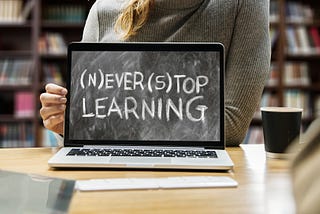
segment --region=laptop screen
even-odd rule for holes
[[[208,145],[221,144],[224,139],[223,122],[224,118],[223,87],[223,47],[219,44],[215,44],[159,43],[155,44],[145,43],[125,43],[119,44],[103,43],[72,43],[69,48],[69,77],[67,85],[69,93],[66,113],[65,136],[69,143],[86,144],[106,144],[127,143],[141,145],[155,144],[166,145],[183,145],[202,146],[204,142]]]

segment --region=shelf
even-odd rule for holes
[[[307,61],[320,60],[320,53],[318,54],[286,54],[285,59],[285,60],[300,61]]]
[[[71,29],[76,29],[78,28],[82,30],[83,28],[85,23],[83,22],[76,23],[75,21],[75,23],[71,22],[63,22],[47,21],[43,21],[41,25],[42,28],[51,28],[58,29],[56,28],[61,29],[68,29],[73,28]]]
[[[0,56],[1,58],[14,57],[31,57],[33,54],[33,52],[28,50],[0,50]]]
[[[32,91],[33,89],[34,88],[30,85],[24,85],[26,86],[20,85],[0,85],[0,92],[9,91]]]
[[[46,60],[66,60],[67,58],[67,54],[42,54],[40,55],[41,59]]]
[[[33,117],[21,118],[16,117],[13,115],[1,115],[0,113],[0,123],[15,122],[32,122],[34,118]]]
[[[44,88],[43,80],[45,76],[42,70],[44,63],[56,63],[62,66],[63,64],[62,74],[64,77],[66,70],[67,52],[64,48],[61,54],[52,54],[44,52],[44,54],[40,53],[39,41],[42,36],[47,33],[53,33],[61,34],[66,44],[72,41],[80,41],[85,22],[85,19],[90,8],[95,2],[91,0],[80,3],[80,6],[83,5],[83,15],[76,10],[79,6],[79,2],[75,0],[58,1],[54,0],[37,0],[31,1],[27,0],[23,0],[23,6],[26,6],[29,1],[30,4],[28,9],[28,18],[22,22],[10,22],[0,21],[0,60],[4,61],[9,60],[26,59],[32,61],[33,71],[31,74],[31,85],[16,85],[21,82],[4,79],[0,81],[0,95],[2,102],[2,114],[0,114],[0,123],[4,124],[9,123],[20,124],[28,123],[32,129],[30,134],[37,136],[43,124],[39,123],[41,119],[39,112],[40,105],[39,96]],[[33,102],[35,110],[33,116],[26,118],[17,118],[13,112],[16,103],[15,94],[24,91],[30,92],[34,95]],[[77,14],[82,16],[81,20],[64,21],[56,20],[42,19],[41,15],[49,15],[45,9],[48,8],[52,9],[55,4],[58,9],[67,7],[71,8],[61,15],[61,11],[53,10],[53,17],[61,18],[65,15],[68,16]],[[34,139],[34,146],[42,146],[40,137]],[[1,63],[0,68],[1,70],[5,63]],[[40,49],[43,50],[51,50],[49,49]]]
[[[0,28],[4,28],[8,29],[12,28],[13,29],[21,28],[22,29],[26,28],[26,29],[30,28],[30,30],[32,26],[31,22],[27,21],[28,22],[6,22],[0,21]]]
[[[320,20],[312,20],[308,21],[300,21],[302,22],[294,21],[286,21],[286,25],[299,26],[311,26],[320,27]]]
[[[269,25],[273,27],[275,27],[279,26],[279,21],[270,21]]]
[[[320,91],[320,84],[311,84],[313,85],[306,86],[300,85],[284,86],[284,90],[296,89],[300,90],[315,91]]]
[[[274,85],[267,85],[263,88],[266,90],[271,91],[277,91],[278,90],[278,86]]]

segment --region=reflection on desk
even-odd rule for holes
[[[70,180],[53,178],[31,174],[19,173],[1,170],[0,171],[0,213],[36,213],[47,214],[57,213],[62,214],[67,213],[70,201],[72,197],[74,189],[75,181]]]
[[[10,170],[20,172],[37,174],[74,180],[81,180],[107,178],[151,178],[181,176],[228,176],[236,180],[239,184],[237,188],[229,188],[183,189],[112,191],[86,192],[75,192],[70,207],[69,213],[173,213],[269,213],[294,213],[295,209],[292,196],[288,160],[266,159],[263,145],[244,145],[240,147],[226,148],[235,164],[234,170],[227,172],[212,172],[178,171],[114,170],[108,170],[104,169],[96,170],[89,169],[85,170],[54,170],[49,168],[47,164],[48,159],[52,156],[54,149],[48,148],[12,149],[0,149],[0,169]]]

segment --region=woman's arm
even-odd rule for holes
[[[269,75],[269,71],[271,54],[271,50],[269,34],[269,1],[265,0],[239,0],[238,11],[235,22],[233,35],[229,50],[226,56],[226,94],[225,98],[226,112],[226,140],[227,146],[235,146],[240,144],[244,138],[255,111],[259,105],[261,96],[266,80]]]

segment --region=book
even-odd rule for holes
[[[0,58],[0,85],[30,85],[32,80],[32,73],[34,68],[34,64],[32,60],[30,59],[7,59],[1,60]]]
[[[284,73],[283,77],[284,81],[283,81],[286,86],[306,86],[310,85],[310,81],[308,64],[305,62],[298,63],[294,62],[286,62],[284,68]]]
[[[20,118],[28,118],[33,117],[35,113],[34,100],[34,94],[31,92],[26,92],[20,91],[15,93],[14,106],[14,113],[15,117]]]
[[[38,45],[38,49],[41,54],[63,55],[66,55],[67,53],[67,46],[62,35],[63,34],[58,33],[46,32],[39,38]]]
[[[308,93],[298,89],[289,89],[291,90],[286,90],[284,96],[284,106],[291,107],[303,108],[302,118],[309,118],[311,115],[310,97]]]
[[[34,147],[35,145],[35,139],[33,135],[33,126],[30,122],[28,123],[19,123],[11,122],[9,123],[0,123],[0,148],[5,148],[26,147]]]
[[[44,8],[43,19],[44,20],[53,22],[70,23],[82,23],[85,21],[86,17],[86,11],[85,7],[86,6],[73,4],[65,5],[50,4]]]
[[[298,40],[297,42],[295,31],[293,27],[290,26],[286,28],[287,48],[287,52],[290,54],[295,54],[299,52],[298,47]]]
[[[320,49],[320,35],[318,29],[315,27],[311,27],[309,31],[312,39],[312,43],[313,43],[315,48],[319,51]]]
[[[287,1],[289,2],[286,2],[286,19],[290,22],[298,23],[309,22],[312,20],[313,20],[314,14],[314,12],[310,5],[302,2]]]
[[[21,22],[21,16],[23,0],[0,0],[0,6],[1,4],[0,11],[0,23],[8,23],[17,22]]]
[[[308,30],[306,26],[288,26],[286,29],[286,42],[287,50],[288,54],[297,54],[310,55],[319,54],[320,48],[320,38],[318,30],[316,27],[312,27]]]
[[[312,52],[311,47],[309,40],[309,37],[305,26],[299,26],[295,28],[296,34],[297,34],[297,38],[299,46],[299,52],[303,54],[308,54]]]

